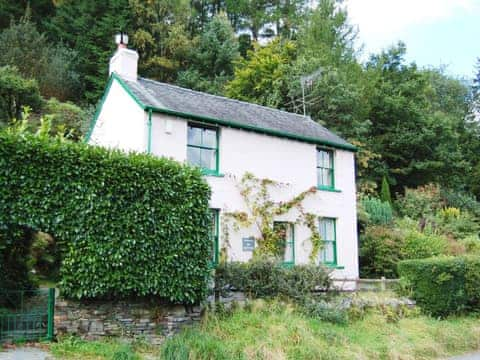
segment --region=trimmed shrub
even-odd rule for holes
[[[206,296],[210,256],[210,240],[209,235],[210,213],[208,206],[210,191],[199,170],[168,159],[159,159],[141,154],[127,154],[86,145],[26,135],[0,133],[0,224],[14,224],[49,233],[59,242],[63,255],[60,287],[64,296],[77,299],[140,296],[158,296],[174,302],[191,303],[199,301]]]
[[[290,267],[285,267],[282,262],[271,258],[259,257],[245,263],[233,262],[220,264],[217,268],[215,274],[215,291],[221,293],[233,289],[242,291],[251,298],[270,298],[280,296],[286,297],[295,300],[300,300],[307,296],[319,288],[326,289],[330,288],[331,282],[329,278],[329,273],[326,268],[316,265],[298,265]]]
[[[406,295],[411,296],[422,308],[426,312],[434,316],[445,316],[466,311],[480,310],[480,257],[444,257],[442,258],[433,258],[418,260],[408,260],[400,262],[398,268],[401,279],[402,288]]]
[[[388,224],[392,222],[393,216],[392,209],[390,203],[381,200],[377,198],[367,197],[361,199],[361,204],[364,210],[366,211],[368,218],[367,222],[371,224],[378,225],[384,225]]]

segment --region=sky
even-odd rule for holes
[[[385,49],[401,40],[407,45],[407,60],[414,61],[421,67],[437,66],[446,66],[445,70],[449,75],[468,78],[474,78],[476,60],[480,55],[480,0],[345,0],[344,5],[347,9],[351,24],[358,25],[359,35],[359,44],[364,46],[361,59],[367,60],[369,53],[378,52]]]

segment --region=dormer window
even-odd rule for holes
[[[208,174],[218,174],[218,129],[195,124],[188,124],[187,156],[188,163],[201,168],[203,173]]]
[[[332,150],[320,148],[317,148],[317,187],[320,189],[334,189],[335,186],[334,181],[334,153]]]

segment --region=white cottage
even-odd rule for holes
[[[356,279],[358,275],[358,259],[354,157],[355,147],[309,118],[296,114],[195,91],[139,77],[137,73],[138,53],[121,45],[110,61],[110,76],[103,98],[94,118],[87,139],[90,144],[150,154],[192,164],[201,168],[212,190],[210,204],[215,220],[212,229],[215,241],[215,260],[218,260],[218,249],[226,246],[226,232],[222,230],[223,214],[235,212],[248,212],[249,208],[239,190],[239,182],[246,173],[252,173],[255,177],[273,180],[281,185],[273,188],[274,201],[288,201],[305,190],[315,187],[319,190],[307,196],[302,203],[303,210],[316,216],[315,222],[325,246],[313,257],[333,269],[333,278]],[[308,263],[312,249],[310,228],[298,219],[298,211],[293,209],[274,220],[285,229],[285,262],[291,264]],[[230,260],[246,261],[251,258],[255,243],[254,238],[260,236],[260,230],[255,225],[229,230],[227,255]]]

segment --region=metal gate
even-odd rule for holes
[[[0,290],[0,342],[10,341],[37,340],[45,339],[49,340],[53,340],[53,335],[55,296],[55,289],[37,289],[39,290],[9,291]]]

